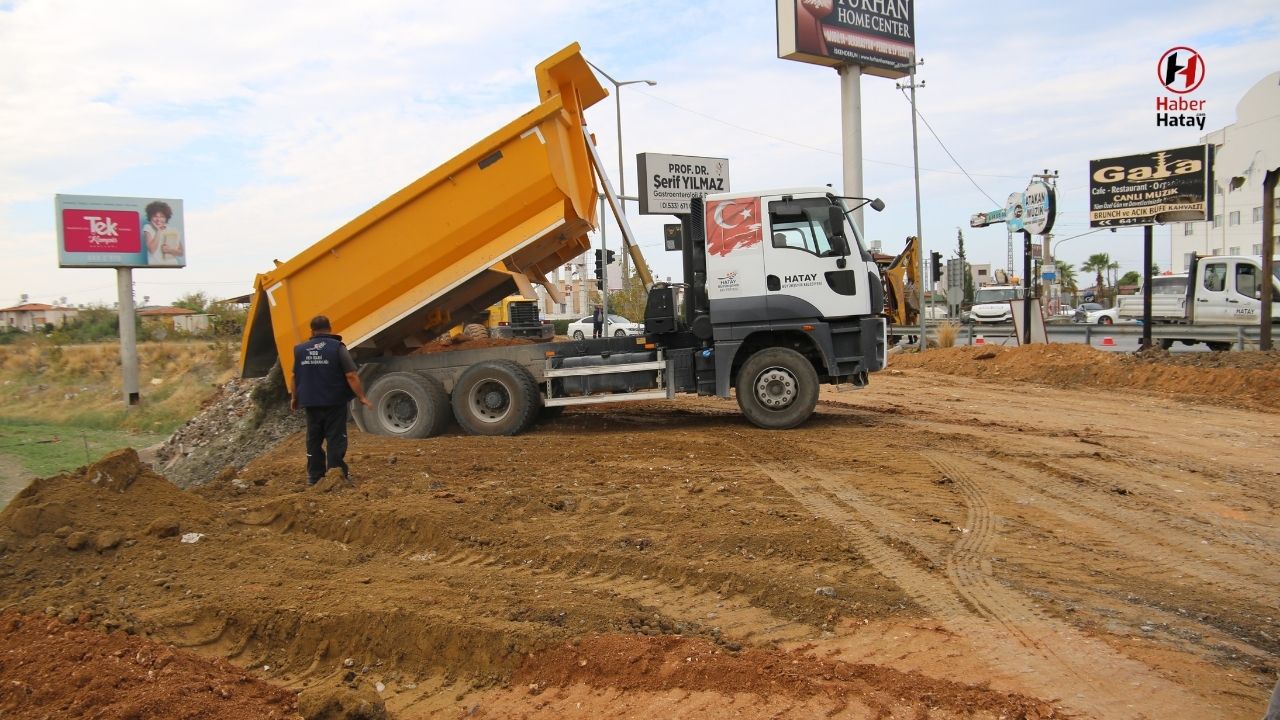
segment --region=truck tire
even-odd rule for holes
[[[1171,350],[1175,342],[1175,339],[1160,339],[1159,342],[1159,347],[1163,350],[1167,351]]]
[[[818,394],[818,376],[809,360],[794,350],[786,348],[766,348],[753,354],[740,368],[735,385],[737,400],[742,412],[752,424],[765,429],[788,429],[799,425],[810,417],[816,405]]]
[[[486,339],[490,337],[491,333],[489,328],[482,324],[476,323],[465,324],[463,330],[463,334],[473,339]]]
[[[1226,352],[1231,350],[1233,343],[1231,342],[1208,342],[1207,344],[1211,352]]]
[[[441,434],[447,427],[451,417],[448,397],[439,381],[431,377],[408,372],[392,372],[375,379],[369,393],[372,409],[362,409],[363,420],[369,431],[375,434],[407,438],[425,438]]]
[[[517,434],[527,429],[536,420],[541,404],[537,383],[527,369],[514,362],[505,359],[477,363],[463,372],[453,390],[452,405],[454,417],[468,434],[492,436]]]

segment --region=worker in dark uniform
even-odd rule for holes
[[[601,304],[596,304],[593,313],[592,318],[593,338],[601,338],[603,334],[604,314],[603,308]]]
[[[310,321],[312,337],[295,346],[293,370],[294,386],[290,404],[292,410],[304,407],[306,415],[306,442],[308,485],[314,485],[329,469],[340,468],[345,479],[350,477],[344,458],[347,448],[348,402],[355,397],[366,407],[372,407],[365,395],[354,362],[340,336],[333,334],[329,319],[321,314]]]

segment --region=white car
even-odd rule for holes
[[[633,322],[621,316],[610,314],[607,331],[616,337],[622,337],[630,335],[641,335],[645,332],[642,324]],[[567,330],[568,336],[575,340],[581,340],[587,338],[591,338],[593,334],[592,317],[586,316],[569,324]]]
[[[1072,322],[1089,324],[1111,325],[1118,321],[1118,308],[1103,309],[1098,303],[1084,303],[1076,309]]]

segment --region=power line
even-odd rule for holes
[[[944,151],[956,166],[982,195],[986,197],[992,204],[999,206],[1002,205],[995,200],[976,182],[972,176],[959,162],[943,142],[917,107],[913,110],[927,128]],[[905,92],[900,90],[905,100],[910,101]],[[1009,176],[998,176],[1001,177],[1011,177]]]
[[[699,116],[741,131],[767,138],[772,140],[822,153],[841,157],[843,153],[803,143],[755,129],[733,123],[711,115],[683,106],[650,93],[636,90],[636,92],[688,113]],[[908,169],[912,169],[914,165],[864,158],[866,162]],[[947,174],[962,174],[951,170],[921,167],[922,171]],[[991,174],[979,174],[979,176],[996,178],[1021,179],[1021,176],[1015,176]]]

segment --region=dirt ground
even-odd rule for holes
[[[332,478],[305,490],[300,437],[291,437],[231,476],[182,492],[125,453],[76,474],[36,482],[0,513],[0,607],[81,619],[87,627],[136,633],[235,664],[307,696],[338,692],[382,701],[392,717],[977,718],[1257,718],[1276,679],[1280,635],[1280,517],[1276,380],[1280,370],[1266,357],[1249,367],[1179,366],[1178,361],[1134,360],[1129,384],[1111,380],[1071,349],[1052,363],[1027,351],[1022,370],[1015,351],[975,348],[899,358],[864,391],[823,391],[817,416],[797,430],[770,433],[748,425],[731,402],[695,398],[571,411],[515,438],[446,437],[404,441],[352,433],[352,487]],[[1215,398],[1211,387],[1232,388],[1242,373],[1251,396],[1234,408]]]

